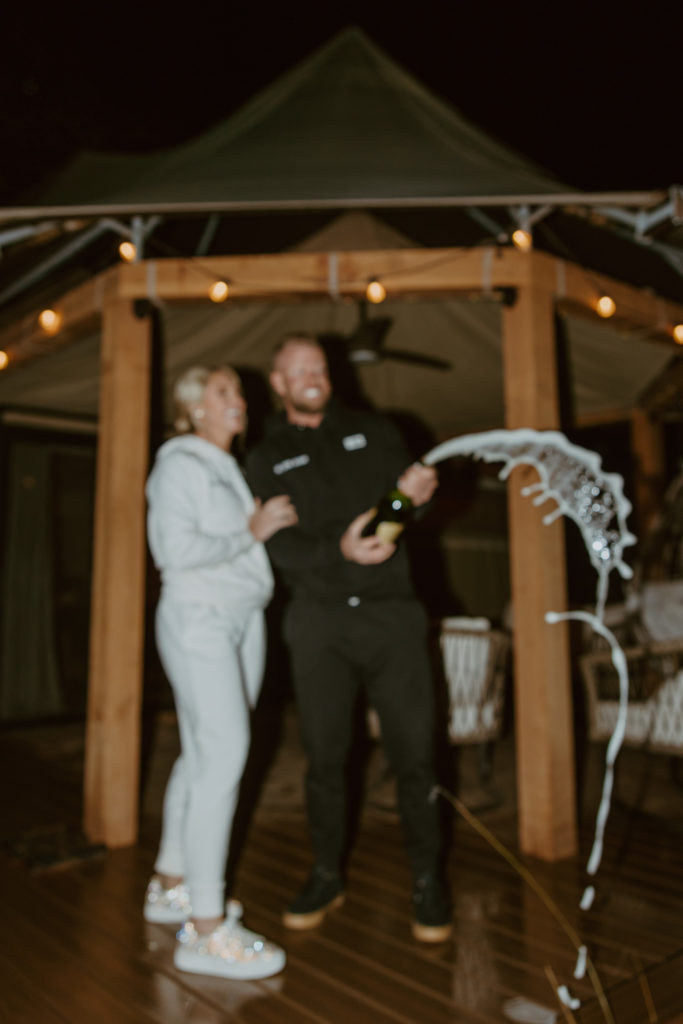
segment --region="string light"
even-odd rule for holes
[[[118,250],[120,258],[124,261],[129,263],[135,261],[137,254],[136,246],[131,241],[122,241],[119,245]]]
[[[368,283],[366,289],[366,298],[373,303],[378,304],[384,301],[386,297],[386,290],[382,283],[377,278],[371,278]]]
[[[518,250],[522,252],[526,252],[530,251],[533,245],[533,239],[530,231],[522,228],[517,228],[512,234],[511,236],[513,243]]]
[[[683,323],[679,323],[674,326],[672,331],[674,340],[679,344],[683,344]]]
[[[616,308],[615,302],[610,296],[605,294],[598,299],[596,307],[598,315],[603,318],[607,319],[614,315]]]
[[[5,369],[9,363],[9,357],[8,353],[3,350],[0,350],[0,371]]]
[[[220,303],[226,300],[229,294],[229,286],[227,282],[223,280],[217,280],[209,287],[209,296],[211,300],[216,303]]]
[[[61,314],[54,310],[49,308],[43,310],[38,317],[39,324],[46,334],[53,335],[58,332],[62,322],[62,318]]]

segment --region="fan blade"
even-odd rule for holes
[[[445,360],[425,354],[400,350],[388,349],[383,349],[380,354],[380,359],[389,359],[444,370],[451,369],[452,364]]]
[[[438,358],[424,354],[384,348],[384,341],[393,323],[393,317],[381,317],[368,319],[364,304],[360,304],[360,323],[348,340],[348,359],[353,364],[374,364],[386,358],[443,370],[450,369],[451,364]]]

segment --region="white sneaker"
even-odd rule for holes
[[[154,923],[181,923],[187,920],[191,915],[191,907],[189,891],[186,885],[182,883],[168,889],[164,888],[159,877],[154,874],[149,883],[146,892],[143,913],[145,920]]]
[[[241,980],[264,978],[277,973],[285,967],[286,957],[284,951],[274,943],[268,941],[262,936],[248,930],[241,925],[242,907],[238,901],[230,900],[227,905],[225,921],[208,935],[200,935],[192,922],[187,922],[178,933],[174,959],[175,966],[182,971],[212,975]]]

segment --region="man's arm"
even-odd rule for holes
[[[388,417],[379,416],[380,432],[377,437],[382,450],[382,462],[396,473],[395,486],[411,499],[415,509],[419,508],[430,501],[438,486],[438,472],[433,466],[426,466],[419,462],[411,461],[411,457],[400,432],[396,426]]]
[[[436,468],[413,461],[400,432],[396,426],[389,418],[383,416],[379,418],[379,431],[377,438],[383,453],[382,462],[396,474],[394,480],[387,488],[395,486],[411,499],[414,509],[418,510],[416,518],[421,518],[425,514],[438,486],[438,474]]]

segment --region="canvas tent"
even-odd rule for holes
[[[100,417],[85,822],[91,836],[118,845],[135,836],[144,530],[142,487],[146,470],[151,362],[151,307],[159,308],[164,325],[167,380],[189,363],[219,358],[264,371],[274,338],[289,325],[344,335],[352,328],[369,277],[381,277],[391,297],[383,307],[394,317],[390,346],[445,358],[453,369],[440,372],[388,360],[361,369],[365,389],[379,406],[419,413],[438,438],[499,425],[555,428],[559,422],[555,329],[558,310],[567,318],[575,406],[581,416],[631,415],[642,387],[655,378],[673,356],[669,325],[683,317],[683,308],[670,298],[679,284],[673,269],[665,295],[652,294],[552,253],[519,253],[502,242],[511,220],[568,216],[564,208],[583,199],[589,214],[615,197],[580,197],[485,137],[403,72],[358,32],[350,30],[210,133],[167,154],[128,158],[90,157],[75,161],[35,205],[2,212],[5,222],[36,228],[32,246],[18,248],[5,289],[0,345],[11,354],[10,370],[0,377],[0,404]],[[510,508],[519,753],[520,837],[526,851],[555,859],[575,850],[571,712],[566,632],[543,624],[543,612],[566,601],[563,540],[519,495],[519,480],[513,479]],[[128,266],[112,266],[112,230],[131,233],[148,257]],[[49,298],[63,318],[60,332],[47,340],[36,325],[37,307]],[[595,298],[608,289],[619,311],[608,330],[594,318]],[[231,300],[221,307],[208,304],[207,287],[216,278],[230,281]],[[624,211],[644,202],[652,212],[668,204],[670,196],[620,196]],[[643,417],[634,419],[645,438],[655,437]],[[366,213],[328,222],[345,208]],[[449,247],[432,245],[444,231],[450,235]]]
[[[578,192],[483,133],[406,72],[356,28],[346,30],[209,132],[167,151],[141,155],[85,153],[75,158],[37,195],[0,212],[0,236],[5,274],[0,293],[0,324],[8,306],[15,317],[18,297],[29,287],[33,304],[41,287],[61,266],[71,284],[107,264],[114,254],[118,231],[146,241],[146,255],[190,255],[282,251],[308,236],[337,210],[362,208],[379,211],[419,244],[450,246],[506,240],[512,227],[525,222],[537,228],[536,246],[613,274],[619,265],[637,276],[636,282],[680,300],[682,295],[680,270],[680,190],[591,195]],[[618,233],[624,231],[641,244],[622,245]]]
[[[362,32],[350,28],[245,105],[240,111],[208,132],[168,152],[147,156],[113,157],[88,154],[79,157],[41,194],[40,204],[132,204],[151,205],[199,202],[216,209],[218,203],[293,203],[299,209],[316,203],[429,197],[543,193],[568,191],[567,187],[475,128],[372,44]]]

